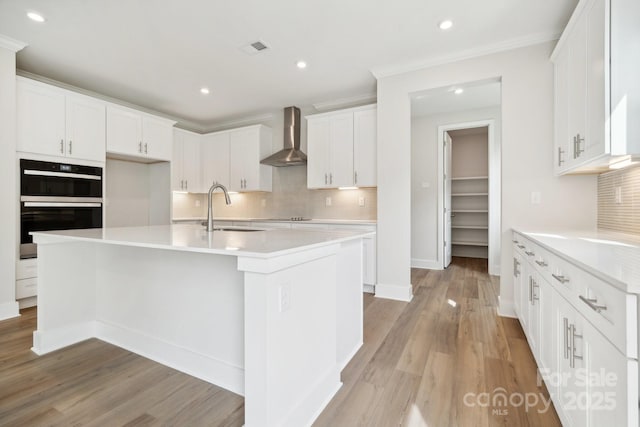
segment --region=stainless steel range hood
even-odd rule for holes
[[[259,163],[278,167],[307,165],[307,155],[300,150],[300,109],[295,106],[284,108],[284,148],[281,150],[264,159]]]

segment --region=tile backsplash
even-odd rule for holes
[[[306,167],[297,167],[273,168],[273,191],[269,193],[240,193],[231,195],[232,206],[225,205],[223,197],[217,190],[214,196],[214,213],[215,217],[272,218],[287,218],[297,216],[322,219],[338,219],[375,220],[377,216],[377,188],[365,188],[354,190],[309,190],[306,186]],[[173,193],[173,218],[205,217],[207,213],[206,206],[207,198],[206,194],[195,194]],[[331,206],[326,206],[326,198],[331,198]],[[364,198],[364,206],[359,206],[359,198]]]
[[[640,235],[640,166],[636,166],[615,171],[608,172],[598,177],[598,228],[606,229],[620,232],[636,234]]]

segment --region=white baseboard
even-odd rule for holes
[[[244,367],[235,366],[228,363],[194,351],[141,333],[124,327],[99,321],[96,325],[96,334],[97,338],[135,353],[190,375],[219,386],[237,394],[244,396]]]
[[[376,297],[409,302],[413,299],[412,284],[404,285],[394,285],[382,284],[378,283],[375,287],[375,295]]]
[[[42,355],[59,349],[88,339],[95,337],[95,322],[90,321],[82,323],[79,323],[61,328],[44,331],[34,331],[33,336],[33,346],[31,350],[38,355]]]
[[[513,301],[508,301],[504,299],[499,296],[498,315],[505,317],[513,318],[517,318]]]
[[[494,264],[489,266],[489,274],[493,276],[498,276],[498,278],[501,274],[501,266],[498,264]]]
[[[436,260],[430,260],[411,258],[411,267],[414,268],[424,269],[437,270],[443,270],[442,264]]]
[[[343,384],[340,380],[340,372],[336,369],[332,368],[324,375],[310,388],[310,392],[303,397],[284,418],[278,422],[278,425],[294,427],[301,426],[311,426],[342,386]]]
[[[15,301],[11,301],[13,302],[8,302],[0,304],[0,320],[8,319],[11,318],[20,316],[19,309],[19,304]]]
[[[374,294],[375,292],[375,285],[363,284],[363,292],[365,293]]]
[[[340,371],[342,371],[360,349],[363,344],[362,340],[358,345],[356,345],[344,360],[340,361],[338,361],[338,366]]]
[[[37,306],[37,296],[31,296],[33,297],[29,297],[18,300],[19,308],[22,309]]]

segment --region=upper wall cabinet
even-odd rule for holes
[[[17,81],[17,151],[77,159],[105,162],[105,102],[39,82],[19,77]]]
[[[201,160],[200,156],[201,152],[200,135],[180,129],[174,129],[173,144],[173,155],[171,161],[172,191],[178,191],[199,192],[203,191],[201,184]]]
[[[376,186],[376,116],[377,112],[375,104],[367,106],[308,116],[307,137],[308,152],[307,181],[308,188],[331,188],[356,186],[367,187]]]
[[[635,156],[640,155],[640,101],[640,51],[634,43],[640,36],[640,3],[636,0],[582,0],[578,5],[551,57],[555,67],[555,92],[554,107],[555,129],[555,170],[556,174],[577,173],[597,173],[608,169],[611,164],[626,160],[628,155]]]
[[[272,142],[272,133],[270,128],[262,125],[256,125],[204,135],[202,150],[202,161],[203,179],[206,189],[215,182],[223,184],[231,191],[241,192],[260,191],[272,192],[272,167],[260,164],[261,159],[271,154]]]
[[[154,116],[124,107],[112,105],[107,105],[107,123],[106,142],[107,152],[119,156],[145,161],[170,161],[172,156],[173,126],[176,122]]]

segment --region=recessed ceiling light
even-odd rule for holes
[[[453,25],[453,22],[450,20],[444,20],[439,23],[439,28],[442,30],[446,30],[450,29]]]
[[[454,93],[457,95],[461,94],[465,91],[464,90],[463,88],[459,88],[455,89]]]
[[[299,69],[303,69],[307,67],[307,63],[304,61],[301,60],[297,62],[296,65]]]
[[[210,91],[208,88],[204,87],[203,86],[200,90],[201,93],[205,95],[207,95],[211,92]]]
[[[27,16],[33,21],[41,23],[45,21],[45,18],[40,14],[36,12],[30,11],[31,12],[27,12]]]

